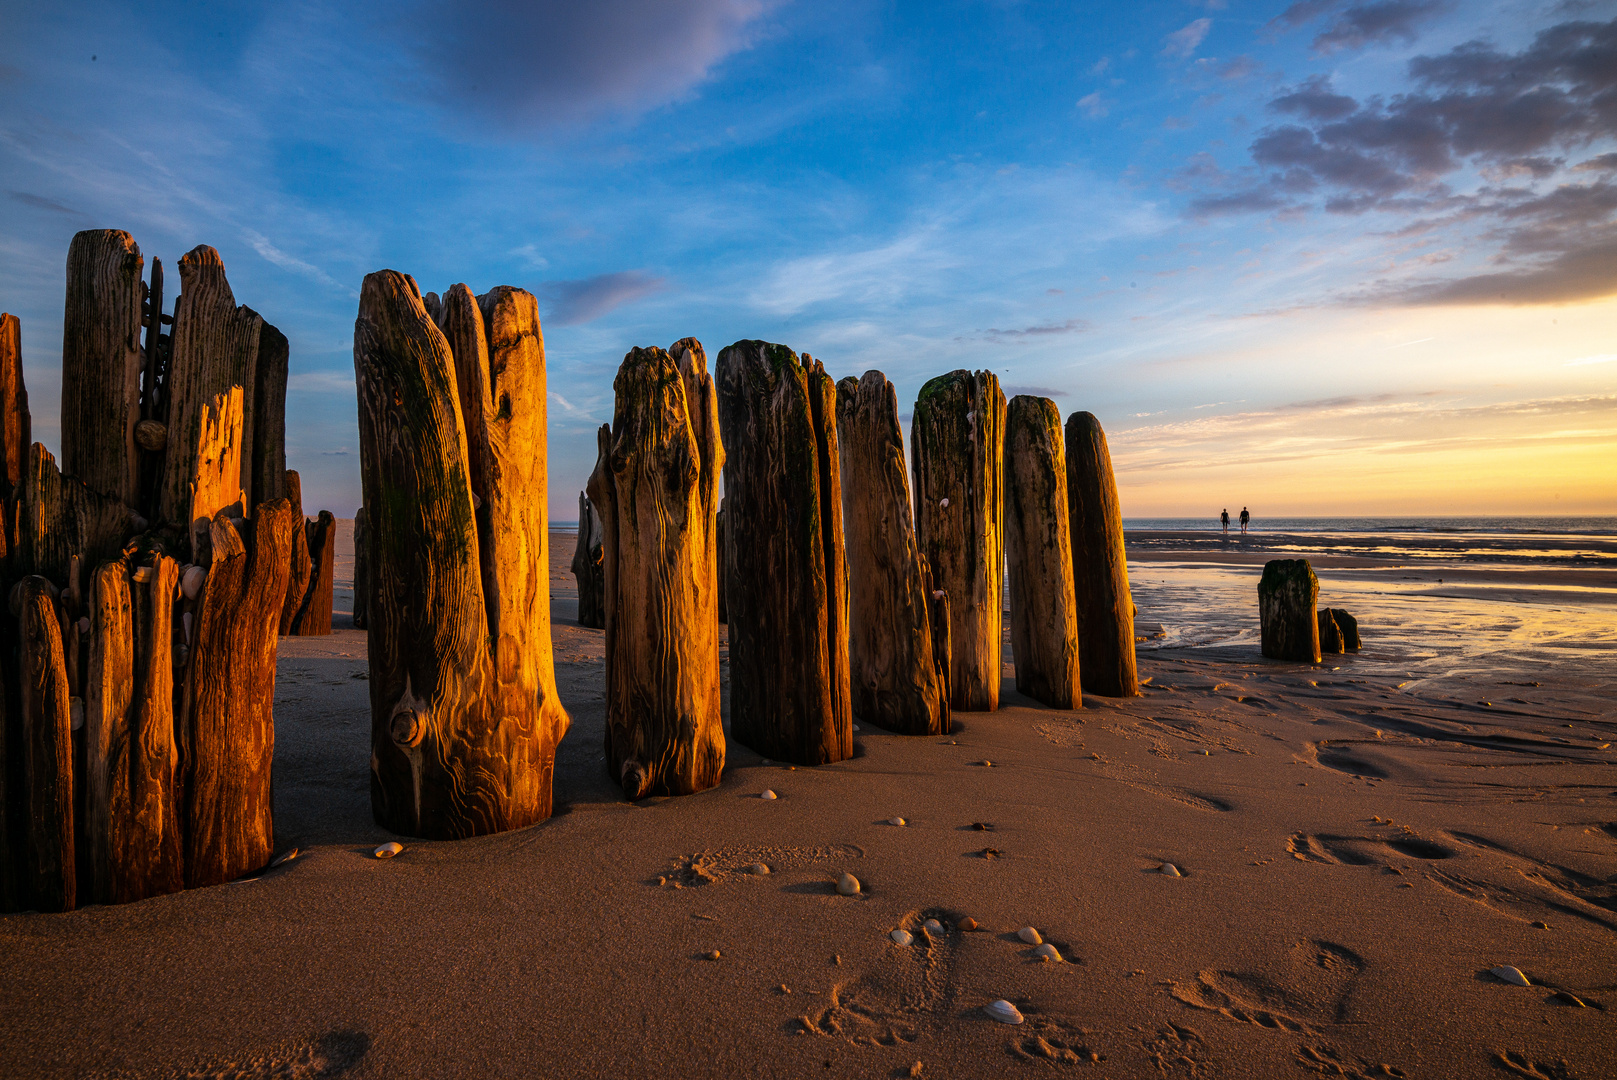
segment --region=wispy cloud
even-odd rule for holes
[[[1212,20],[1208,18],[1201,18],[1166,36],[1161,55],[1172,58],[1188,58],[1194,54],[1208,34],[1212,25]]]
[[[665,290],[667,283],[664,277],[652,275],[642,270],[630,270],[602,274],[582,279],[545,282],[536,290],[550,301],[550,310],[547,322],[556,326],[569,326],[590,322],[625,304]]]

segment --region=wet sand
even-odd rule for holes
[[[557,680],[574,724],[557,757],[555,817],[534,829],[459,843],[412,842],[391,862],[368,857],[389,835],[370,822],[365,635],[350,628],[344,589],[331,638],[282,640],[277,688],[276,831],[302,857],[255,880],[113,908],[0,918],[0,1074],[9,1077],[689,1077],[1268,1076],[1602,1077],[1617,1075],[1617,651],[1606,579],[1450,585],[1450,574],[1390,566],[1321,567],[1322,600],[1359,615],[1366,650],[1315,667],[1266,661],[1257,654],[1254,564],[1132,556],[1146,694],[1130,701],[1088,698],[1080,711],[1051,711],[1015,694],[1010,665],[998,714],[961,714],[950,738],[901,738],[862,723],[852,761],[789,771],[732,742],[723,785],[698,796],[624,804],[602,767],[602,634],[576,626],[569,533],[551,538]],[[1069,962],[1039,963],[1014,931],[1033,925]],[[990,1021],[981,1006],[1000,997],[1015,1002],[1028,1020],[1015,1028]],[[1486,973],[1500,963],[1517,966],[1536,985],[1511,987]],[[862,879],[864,894],[841,898],[831,884],[845,870]],[[918,929],[931,916],[948,928],[935,942]],[[909,948],[886,936],[897,926],[917,932]]]

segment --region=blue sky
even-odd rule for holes
[[[77,229],[121,227],[168,267],[199,242],[219,248],[237,296],[287,333],[293,347],[287,452],[304,479],[306,507],[350,515],[360,499],[351,333],[362,276],[383,266],[413,273],[424,290],[516,284],[539,295],[549,358],[552,514],[572,519],[624,352],[695,334],[709,349],[756,336],[816,354],[836,376],[883,369],[907,404],[927,377],[959,367],[992,369],[1006,387],[1098,414],[1111,437],[1126,515],[1203,514],[1234,503],[1280,513],[1617,513],[1617,4],[1433,0],[1070,4],[609,0],[599,3],[26,4],[0,0],[0,308],[19,314],[37,438],[55,447],[64,255]]]

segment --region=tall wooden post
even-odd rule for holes
[[[911,510],[905,456],[894,387],[879,370],[852,377],[839,381],[837,419],[842,501],[848,568],[850,680],[853,712],[866,721],[907,735],[937,735],[949,731],[948,671],[936,666],[931,632],[929,576],[921,561]]]
[[[368,628],[368,614],[370,601],[368,515],[362,505],[355,513],[353,528],[353,594],[352,619],[354,628],[362,630]]]
[[[246,461],[248,478],[243,485],[253,504],[287,497],[285,447],[285,402],[289,368],[289,344],[287,338],[272,324],[262,322],[254,376],[252,441]]]
[[[305,522],[303,527],[311,562],[312,574],[304,599],[293,622],[291,633],[295,636],[324,636],[330,634],[334,599],[334,554],[336,531],[334,515],[323,509],[316,520]]]
[[[1138,694],[1134,630],[1134,609],[1128,579],[1120,503],[1105,435],[1097,419],[1088,412],[1074,412],[1067,421],[1066,441],[1073,575],[1077,607],[1082,691],[1106,697],[1132,697]]]
[[[158,521],[185,529],[192,538],[206,539],[216,506],[192,506],[200,466],[192,451],[212,441],[206,425],[219,422],[219,400],[237,389],[240,417],[238,442],[229,450],[235,470],[235,488],[244,500],[244,513],[260,498],[253,488],[259,422],[257,415],[261,347],[264,339],[264,319],[249,308],[236,306],[221,257],[213,247],[198,246],[180,259],[181,292],[176,302],[169,371],[164,387],[168,408],[167,454],[158,495]],[[259,469],[275,456],[272,451],[257,455]],[[218,483],[228,486],[229,481],[221,475]],[[272,381],[280,377],[277,369],[270,376]]]
[[[140,506],[140,472],[133,431],[140,417],[144,283],[142,254],[131,236],[120,230],[87,230],[74,236],[67,260],[67,289],[63,329],[61,431],[62,469],[92,490],[117,498],[133,508]]]
[[[178,728],[183,737],[184,873],[187,888],[219,884],[265,865],[272,853],[274,835],[271,774],[274,746],[273,706],[278,615],[286,588],[293,531],[301,526],[288,499],[261,504],[248,522],[220,510],[211,523],[211,561],[193,622]]]
[[[934,587],[948,594],[951,618],[950,705],[956,711],[992,711],[997,709],[1003,670],[1002,619],[1003,597],[1003,483],[1002,460],[1006,404],[997,379],[992,373],[957,370],[925,383],[913,409],[911,449],[917,507],[917,533],[922,557],[932,569]]]
[[[1067,473],[1059,411],[1052,400],[1020,394],[1009,402],[1006,421],[1005,496],[1006,551],[1010,596],[1011,636],[1018,691],[1052,708],[1069,709],[1081,705],[1080,656],[1069,520]]]
[[[727,453],[724,470],[727,525],[727,597],[731,670],[731,733],[738,741],[771,758],[808,765],[834,762],[852,756],[852,738],[847,659],[846,602],[834,388],[821,365],[778,344],[742,340],[721,351],[715,368],[719,418]]]
[[[671,350],[635,348],[625,357],[615,381],[614,425],[598,433],[599,456],[587,492],[601,519],[606,627],[606,754],[609,773],[631,801],[655,794],[688,794],[718,785],[726,756],[720,701],[715,528],[718,475],[723,463],[712,381],[700,343],[685,338]]]
[[[718,621],[722,624],[728,624],[728,612],[726,594],[727,565],[726,560],[726,515],[722,497],[715,518],[716,554],[717,564],[717,607]]]
[[[575,551],[571,564],[571,570],[575,577],[578,593],[578,621],[581,626],[603,630],[606,626],[603,533],[603,525],[597,509],[584,491],[579,494],[579,526]]]
[[[473,836],[531,824],[549,816],[555,748],[569,724],[555,691],[550,636],[546,555],[544,358],[535,300],[519,290],[495,290],[484,312],[489,350],[490,407],[463,420],[455,366],[445,335],[428,315],[414,281],[392,270],[366,277],[355,327],[355,359],[371,585],[369,662],[372,709],[372,802],[377,822],[396,832],[438,838]],[[482,504],[490,509],[488,535],[479,535],[467,458],[472,441],[488,443],[499,472]],[[484,546],[491,547],[492,582],[482,574]]]
[[[0,469],[4,495],[8,496],[16,491],[24,475],[31,438],[31,420],[21,358],[19,320],[12,314],[0,314]],[[8,517],[5,541],[9,549],[15,537],[10,530],[12,523]]]
[[[77,902],[72,736],[66,666],[53,586],[41,576],[24,577],[13,592],[13,611],[20,620],[19,666],[22,752],[24,767],[23,823],[27,839],[25,883],[29,906],[44,912],[72,911]]]
[[[300,475],[296,471],[288,470],[284,474],[283,489],[300,525],[294,532],[289,560],[288,585],[278,620],[278,634],[283,637],[293,634],[294,623],[307,597],[314,571],[307,531],[302,525],[305,520],[302,504]]]

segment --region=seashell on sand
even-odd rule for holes
[[[1017,931],[1017,936],[1024,942],[1031,945],[1038,945],[1043,943],[1043,939],[1037,930],[1030,926],[1026,926]]]
[[[1169,863],[1164,863],[1159,869],[1161,874],[1175,878],[1180,878],[1184,876],[1176,865]]]
[[[401,853],[404,849],[400,843],[396,842],[389,842],[376,847],[373,853],[376,858],[381,859],[386,859],[391,858]]]
[[[1572,993],[1562,990],[1551,996],[1551,1000],[1577,1008],[1586,1008],[1588,1007],[1584,1001]]]
[[[851,727],[851,731],[857,732],[861,730],[860,726],[854,723]]]
[[[1525,987],[1533,985],[1518,968],[1510,965],[1500,965],[1491,969],[1490,974],[1501,981],[1511,985]]]
[[[944,928],[940,922],[936,918],[926,920],[923,924],[923,930],[931,937],[941,937],[945,932]]]
[[[861,890],[861,885],[857,878],[848,873],[844,872],[839,879],[836,886],[836,890],[839,895],[850,896],[859,894]]]
[[[902,929],[895,929],[889,935],[890,939],[896,944],[902,947],[906,947],[913,943],[913,935],[907,931]]]
[[[985,759],[977,763],[982,767],[993,767],[993,761]]]
[[[182,593],[187,600],[195,600],[199,595],[207,578],[207,571],[199,565],[191,565],[182,572],[180,585]]]
[[[906,819],[902,817],[893,817],[888,819],[887,823],[892,826],[901,827],[907,825]]]
[[[765,864],[760,862],[752,864],[747,868],[747,872],[754,875],[767,875],[771,872],[769,867]]]
[[[1047,942],[1039,945],[1034,951],[1034,955],[1045,961],[1058,962],[1064,962],[1064,959],[1055,946]]]
[[[272,868],[278,867],[295,859],[299,856],[300,852],[298,848],[294,847],[282,853],[274,858],[269,865]]]
[[[759,798],[767,801],[779,798],[773,790],[766,790],[759,795]]]
[[[721,959],[721,951],[716,949],[705,954],[705,958],[710,961],[716,961]]]
[[[983,1008],[990,1018],[998,1022],[1011,1025],[1018,1025],[1024,1023],[1024,1018],[1018,1009],[1007,1000],[1002,999],[992,1002]]]
[[[979,924],[971,916],[963,919],[957,924],[959,929],[963,932],[972,932],[978,929]]]

